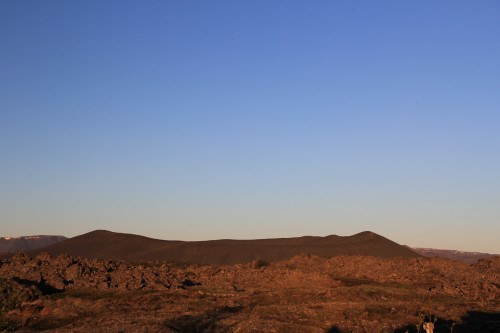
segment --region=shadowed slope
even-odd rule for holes
[[[327,257],[338,255],[368,255],[378,257],[419,257],[420,255],[409,249],[372,232],[364,232],[351,236],[340,237],[334,235],[323,237],[304,236],[306,237],[251,240],[228,240],[194,241],[190,242],[158,240],[136,235],[117,233],[101,230],[97,230],[30,253],[48,252],[53,255],[64,253],[80,256],[104,259],[136,261],[168,261],[219,264],[230,264],[247,262],[258,259],[273,261],[286,259],[299,254],[309,254]]]
[[[65,241],[36,250],[28,253],[34,253],[47,252],[52,255],[58,255],[64,253],[76,256],[80,256],[92,258],[118,260],[127,260],[133,257],[139,257],[139,260],[149,260],[140,258],[146,258],[150,252],[168,248],[171,246],[181,242],[175,241],[165,241],[132,234],[116,233],[104,230],[97,230],[85,234],[68,239]]]

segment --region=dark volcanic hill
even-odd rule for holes
[[[37,236],[8,237],[0,237],[0,253],[13,253],[19,251],[23,251],[35,249],[43,247],[57,243],[66,239],[66,237],[62,236],[35,235]]]
[[[295,238],[261,239],[257,240],[240,240],[184,241],[170,241],[154,239],[136,235],[97,230],[80,236],[75,237],[47,247],[29,252],[33,254],[47,252],[52,255],[66,254],[107,260],[146,261],[167,261],[212,264],[227,264],[242,263],[260,259],[268,261],[284,260],[300,254],[308,254],[329,257],[339,255],[366,255],[385,258],[400,257],[421,257],[417,253],[384,237],[368,231],[345,237],[333,235],[322,237],[307,236]]]

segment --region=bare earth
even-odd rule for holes
[[[222,265],[185,265],[156,262],[139,264],[116,261],[104,261],[64,255],[52,258],[46,253],[33,258],[19,253],[12,259],[0,261],[0,281],[3,291],[0,297],[0,326],[2,330],[52,332],[340,332],[416,332],[423,321],[436,319],[436,332],[462,332],[500,332],[500,256],[483,259],[473,265],[446,259],[430,258],[379,258],[364,256],[337,256],[330,259],[312,256],[297,256],[287,260],[271,263],[259,261],[244,264]]]

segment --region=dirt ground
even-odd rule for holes
[[[500,257],[490,257],[472,265],[447,259],[429,258],[412,258],[385,259],[359,256],[343,256],[328,258],[309,256],[298,256],[285,261],[270,263],[262,261],[225,266],[180,264],[153,262],[139,264],[106,261],[66,256],[52,258],[44,253],[34,258],[21,254],[0,262],[0,280],[2,292],[0,299],[0,328],[5,331],[37,332],[330,332],[423,332],[422,322],[433,321],[436,327],[435,332],[500,332]]]

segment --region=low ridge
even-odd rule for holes
[[[230,239],[203,241],[172,241],[155,239],[137,235],[111,232],[104,230],[96,230],[46,247],[28,252],[33,255],[44,252],[54,255],[65,254],[107,260],[122,260],[139,262],[144,261],[168,261],[207,264],[231,264],[248,262],[259,259],[269,261],[285,260],[299,254],[308,254],[326,257],[341,255],[365,255],[384,258],[401,257],[421,257],[418,253],[411,250],[373,232],[367,231],[350,236],[340,236],[332,235],[324,237],[308,236],[292,238],[261,239],[251,240],[234,240]]]

